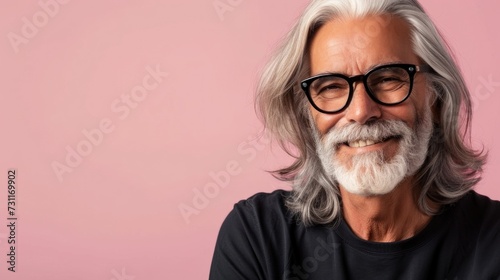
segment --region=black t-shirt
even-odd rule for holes
[[[447,279],[451,280],[474,279],[500,279],[500,203],[471,191],[455,204],[444,207],[441,214],[434,216],[423,230],[412,238],[398,242],[382,243],[365,241],[357,237],[341,218],[337,224],[306,227],[292,216],[283,203],[290,192],[279,190],[269,194],[257,194],[246,200],[240,201],[229,214],[221,227],[212,262],[210,276],[210,280],[269,279],[309,280],[320,279],[406,279]]]

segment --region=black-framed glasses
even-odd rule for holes
[[[423,65],[419,66],[410,64],[389,64],[376,67],[372,69],[363,75],[358,75],[349,77],[342,74],[330,73],[326,74],[322,74],[305,79],[300,84],[308,99],[312,106],[317,110],[323,113],[330,114],[339,113],[348,107],[353,97],[354,89],[354,83],[358,81],[362,81],[366,91],[372,100],[382,105],[390,106],[397,105],[403,102],[410,96],[413,85],[414,77],[417,72],[430,72],[431,68],[427,65]]]

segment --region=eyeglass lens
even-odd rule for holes
[[[365,77],[367,89],[375,99],[385,104],[393,104],[398,103],[405,99],[409,93],[411,80],[410,75],[405,68],[388,66],[371,72]],[[316,106],[325,111],[336,111],[342,109],[348,101],[351,88],[348,80],[340,76],[331,75],[318,78],[312,82],[309,88],[311,97]]]

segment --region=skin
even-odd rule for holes
[[[379,65],[391,63],[406,63],[420,65],[421,63],[417,55],[413,52],[409,27],[401,18],[385,16],[368,16],[358,19],[335,19],[328,22],[319,29],[312,40],[310,50],[311,76],[326,73],[340,73],[350,76],[362,74]],[[409,177],[404,180],[389,194],[378,196],[360,196],[349,193],[340,185],[343,204],[343,214],[344,218],[355,234],[362,239],[380,242],[391,242],[410,238],[423,229],[431,218],[418,210],[412,191],[414,178]],[[406,101],[396,106],[385,106],[377,104],[368,95],[362,83],[356,83],[353,98],[347,109],[337,114],[322,114],[310,106],[310,110],[320,135],[324,135],[334,126],[340,127],[353,122],[361,124],[378,120],[403,120],[410,128],[415,128],[416,121],[423,111],[424,106],[429,106],[430,95],[427,91],[425,76],[418,72],[415,77],[413,91]],[[336,155],[347,167],[351,157],[356,154],[378,150],[382,151],[386,160],[390,160],[397,152],[400,140],[391,139],[384,142],[369,146],[358,148],[342,145],[337,148]]]

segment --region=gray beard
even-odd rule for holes
[[[354,123],[339,128],[333,127],[321,140],[316,128],[316,145],[318,154],[325,172],[335,182],[339,184],[350,193],[365,196],[383,195],[391,192],[406,178],[416,173],[424,162],[427,155],[429,141],[433,130],[431,109],[426,108],[423,116],[417,119],[414,131],[402,121],[377,121],[364,125]],[[385,159],[382,151],[368,152],[354,156],[347,162],[341,162],[336,155],[337,146],[343,143],[363,139],[369,139],[382,140],[396,135],[399,139],[399,147],[395,156],[389,160]]]

